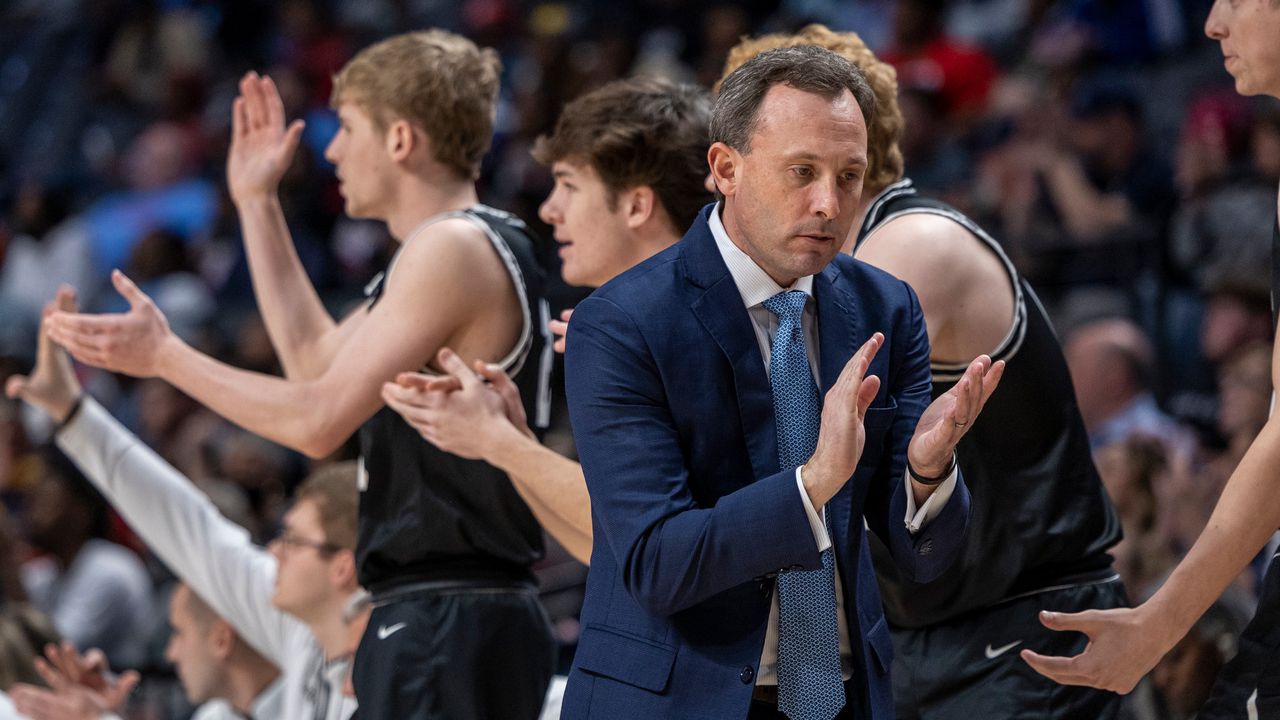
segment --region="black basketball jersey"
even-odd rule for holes
[[[908,179],[887,188],[871,205],[859,233],[858,246],[879,226],[904,214],[925,213],[946,217],[964,227],[1001,260],[1015,295],[1015,316],[1007,335],[990,356],[1007,364],[1001,384],[957,448],[958,464],[972,496],[971,515],[965,548],[953,566],[934,582],[922,585],[903,580],[887,550],[876,540],[873,553],[889,622],[900,627],[924,627],[1033,591],[1111,578],[1114,574],[1107,550],[1121,539],[1121,527],[1094,465],[1063,353],[1050,321],[1029,284],[1020,277],[999,244],[970,219],[944,203],[919,196]],[[934,399],[947,391],[960,379],[968,363],[932,364]]]
[[[376,593],[410,582],[440,580],[530,580],[529,566],[543,555],[541,527],[504,473],[483,461],[467,460],[440,450],[428,442],[393,410],[384,406],[360,428],[361,472],[357,556],[359,584]],[[544,334],[548,316],[542,297],[543,274],[536,262],[532,242],[524,223],[509,214],[480,205],[432,217],[418,229],[447,218],[464,218],[482,229],[503,261],[523,306],[524,318],[519,342],[501,363],[520,390],[528,416],[537,426],[545,427],[550,404],[548,384],[552,348]],[[394,257],[387,269],[367,289],[369,309],[378,302],[395,262]]]

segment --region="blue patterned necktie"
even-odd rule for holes
[[[833,550],[822,552],[822,570],[779,572],[777,583],[779,609],[777,677],[779,710],[792,720],[831,720],[845,704],[845,691],[842,679],[836,611]],[[802,324],[802,316],[808,296],[800,290],[780,292],[762,304],[779,319],[772,344],[769,366],[777,433],[780,467],[800,466],[809,460],[817,444],[821,410],[820,396],[811,371]]]

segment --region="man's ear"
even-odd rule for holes
[[[717,142],[712,144],[708,150],[708,163],[710,170],[709,181],[723,196],[730,197],[735,193],[742,162],[742,155],[736,150],[721,142]]]
[[[210,645],[216,657],[224,660],[231,655],[238,637],[235,631],[230,624],[221,618],[217,618],[213,622],[210,629],[209,638]]]
[[[422,143],[423,139],[408,121],[399,118],[389,126],[386,136],[386,148],[392,159],[397,162],[403,162],[412,154],[417,146]]]
[[[641,185],[619,193],[619,200],[627,227],[631,230],[635,230],[644,225],[655,213],[657,209],[656,204],[657,200],[656,195],[651,186]]]
[[[356,574],[356,568],[354,552],[350,550],[340,550],[332,557],[329,564],[329,573],[332,586],[345,593],[353,592],[358,585]]]

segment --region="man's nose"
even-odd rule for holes
[[[538,214],[540,219],[545,223],[549,225],[556,225],[561,219],[561,214],[558,205],[555,201],[557,192],[553,191],[539,207]]]
[[[811,193],[810,200],[812,213],[828,220],[834,219],[839,213],[840,207],[840,198],[835,178],[818,180],[811,187]]]
[[[1205,23],[1204,31],[1207,36],[1215,40],[1222,40],[1226,35],[1226,28],[1221,18],[1220,7],[1222,4],[1222,0],[1216,0],[1212,5],[1208,16]]]

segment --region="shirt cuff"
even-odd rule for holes
[[[825,505],[820,514],[813,506],[807,492],[804,487],[801,472],[803,466],[797,466],[795,474],[797,487],[808,518],[811,530],[819,553],[824,552],[832,546],[825,524]]]
[[[904,521],[907,530],[913,534],[917,532],[942,511],[953,493],[957,482],[958,472],[957,465],[949,475],[926,500],[922,506],[917,509],[909,473],[906,474],[904,480],[907,508]]]

